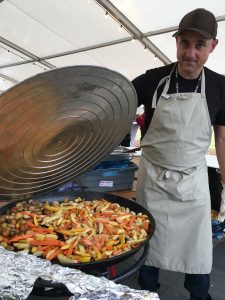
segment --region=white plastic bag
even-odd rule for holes
[[[221,195],[221,200],[220,211],[218,215],[218,220],[222,222],[225,220],[225,184],[223,183],[222,182],[223,188]]]

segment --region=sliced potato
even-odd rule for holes
[[[77,264],[78,262],[77,260],[71,259],[61,254],[59,254],[57,255],[57,259],[58,259],[60,263],[65,264]]]
[[[19,243],[15,242],[17,243],[13,243],[13,246],[19,250],[26,249],[30,250],[29,249],[31,248],[30,244],[26,243],[21,243],[17,242]]]

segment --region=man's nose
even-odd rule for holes
[[[196,53],[196,48],[194,47],[189,47],[186,51],[186,55],[190,58],[191,58],[195,57]]]

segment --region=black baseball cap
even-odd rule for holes
[[[178,36],[181,33],[186,30],[191,30],[196,32],[208,39],[215,39],[217,35],[217,29],[218,25],[215,16],[211,12],[207,10],[202,8],[198,8],[188,13],[180,20],[178,31],[172,36],[174,37]]]

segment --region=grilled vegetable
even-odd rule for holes
[[[137,247],[146,240],[151,225],[147,215],[140,213],[136,214],[127,208],[123,207],[116,203],[112,203],[104,199],[89,201],[83,201],[80,197],[72,201],[65,199],[61,202],[50,202],[41,203],[33,201],[19,203],[4,215],[0,217],[0,244],[4,247],[10,250],[28,252],[37,256],[41,256],[49,260],[57,259],[64,264],[68,264],[83,263],[105,259],[127,252]]]

